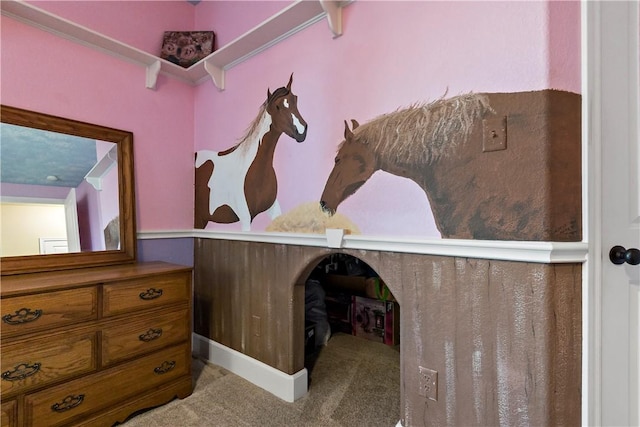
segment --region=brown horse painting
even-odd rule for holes
[[[581,241],[581,100],[578,94],[553,90],[533,91],[535,92],[467,94],[411,107],[381,116],[361,126],[354,120],[351,130],[345,121],[344,141],[340,145],[320,200],[321,209],[330,215],[336,212],[340,203],[353,194],[378,170],[411,179],[422,188],[429,200],[436,224],[442,237],[491,240],[530,240]]]
[[[196,153],[195,218],[195,228],[204,228],[209,221],[220,223],[229,223],[240,222],[243,231],[249,231],[252,219],[265,210],[272,219],[280,215],[281,211],[277,198],[277,179],[273,164],[274,154],[279,137],[284,133],[299,142],[305,141],[307,131],[307,124],[300,114],[297,107],[297,97],[291,90],[293,75],[291,75],[287,86],[279,88],[272,93],[267,89],[267,100],[263,103],[257,116],[240,142],[228,150],[220,152],[201,150]]]

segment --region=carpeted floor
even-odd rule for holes
[[[129,427],[163,426],[169,427],[208,426],[224,427],[249,426],[279,426],[286,427],[319,426],[336,427],[341,426],[392,427],[398,423],[400,406],[400,356],[399,349],[345,334],[335,334],[318,354],[311,369],[309,391],[306,395],[292,403],[286,402],[225,369],[194,359],[193,368],[195,387],[192,395],[182,400],[177,399],[163,406],[143,413],[131,419],[123,425]]]

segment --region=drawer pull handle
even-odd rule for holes
[[[139,295],[140,299],[145,300],[152,300],[161,297],[163,293],[163,290],[161,289],[150,288],[145,292],[140,293]]]
[[[51,407],[52,410],[59,413],[67,411],[72,409],[80,405],[83,402],[85,395],[81,394],[76,396],[70,395],[64,398],[62,402],[53,404]]]
[[[159,338],[162,336],[162,329],[160,328],[156,329],[150,328],[146,333],[139,335],[139,340],[145,342],[149,342]]]
[[[18,310],[13,315],[9,314],[3,316],[2,321],[10,325],[17,325],[34,321],[38,319],[42,314],[42,310],[38,309],[33,311],[27,308],[22,308]]]
[[[164,374],[170,371],[175,367],[176,363],[175,361],[164,361],[161,366],[154,368],[154,372],[157,374]]]
[[[19,381],[24,379],[37,373],[40,369],[42,363],[36,363],[32,364],[26,363],[20,363],[11,370],[3,372],[1,376],[3,380],[12,381]]]

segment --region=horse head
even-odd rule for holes
[[[308,124],[300,114],[297,107],[297,96],[291,92],[291,87],[293,75],[292,73],[286,87],[277,88],[272,94],[269,89],[267,92],[267,103],[266,112],[271,115],[272,123],[272,130],[286,134],[298,142],[305,141]]]
[[[352,120],[353,131],[349,127],[345,120],[344,140],[340,145],[338,152],[335,158],[335,164],[328,178],[323,192],[321,197],[320,206],[324,212],[333,215],[336,211],[339,204],[359,189],[371,176],[377,169],[375,155],[366,141],[362,141],[354,132],[359,125],[357,121]]]

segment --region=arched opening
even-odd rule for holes
[[[305,364],[309,378],[308,392],[317,406],[334,411],[332,418],[346,425],[395,425],[400,419],[401,393],[400,346],[400,306],[380,275],[362,259],[345,253],[332,253],[310,264],[306,278],[304,273],[302,278],[305,284],[304,312],[305,324],[304,346]]]

